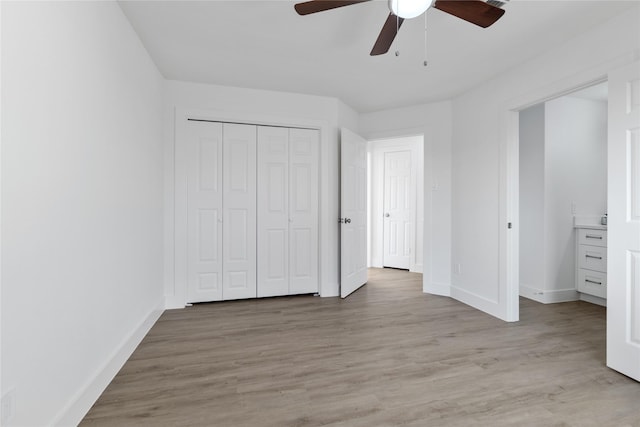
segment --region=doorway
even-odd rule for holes
[[[535,105],[519,112],[519,219],[520,229],[519,252],[519,295],[543,303],[553,303],[580,300],[606,306],[606,224],[607,204],[607,108],[608,86],[606,81]]]
[[[368,172],[367,218],[368,230],[367,262],[369,267],[402,269],[422,273],[424,223],[423,219],[424,197],[423,135],[410,136],[368,141],[367,146]]]

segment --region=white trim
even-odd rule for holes
[[[164,311],[164,301],[160,301],[145,318],[116,348],[106,361],[80,390],[59,413],[56,417],[52,425],[57,426],[63,426],[78,425],[135,350],[143,339],[159,318]]]
[[[379,140],[393,139],[409,137],[416,136],[424,136],[425,132],[425,128],[422,126],[420,127],[416,127],[396,129],[373,132],[363,135],[362,135],[367,141],[372,142]]]
[[[337,291],[331,290],[326,291],[322,294],[320,294],[318,295],[323,298],[336,297],[340,297],[339,288],[337,288]]]
[[[579,300],[602,306],[607,308],[607,301],[606,299],[591,295],[582,293],[580,293],[579,296]]]
[[[518,185],[519,173],[518,152],[519,148],[518,121],[520,111],[529,107],[605,81],[609,71],[634,61],[638,52],[632,52],[602,63],[597,66],[553,82],[545,86],[537,88],[505,102],[500,110],[504,118],[504,134],[501,138],[500,179],[500,286],[500,292],[506,299],[506,312],[496,316],[508,321],[517,321],[519,317],[519,295],[520,291],[519,280],[519,222],[518,211],[519,190]],[[508,222],[512,222],[513,228],[510,232],[506,232],[506,226]]]
[[[521,283],[519,292],[521,296],[544,304],[557,303],[573,301],[577,301],[579,298],[579,294],[575,288],[569,288],[557,290],[544,290],[528,286]]]
[[[2,116],[0,113],[0,190],[2,187],[2,137],[3,132],[1,132],[2,128]],[[0,260],[2,260],[2,211],[2,196],[0,199]],[[1,310],[2,304],[2,285],[1,262],[0,265],[0,330],[2,330],[2,320],[5,317],[1,315],[2,309]],[[2,370],[3,363],[2,362],[2,353],[3,355],[2,347],[3,347],[1,338],[0,341],[0,394],[3,391],[1,386],[3,377]],[[3,419],[8,419],[9,415],[4,414],[1,408],[0,410],[0,425],[3,425]],[[0,99],[2,99],[2,68],[0,65]],[[0,0],[0,22],[2,22],[2,16],[3,2]],[[0,31],[0,46],[2,46],[2,31]],[[0,399],[1,404],[3,403]],[[1,196],[1,190],[0,195]]]
[[[430,283],[423,283],[423,293],[449,297],[451,296],[451,285],[449,284],[432,282]]]
[[[363,135],[367,140],[372,141],[383,139],[389,139],[423,135],[423,186],[424,196],[423,217],[424,221],[423,230],[423,261],[422,265],[423,283],[423,293],[433,293],[437,295],[451,295],[450,284],[436,283],[432,283],[432,258],[432,249],[433,214],[432,210],[433,202],[433,188],[432,145],[431,138],[427,137],[427,128],[424,126],[401,128],[367,133]]]
[[[318,292],[321,297],[335,296],[335,288],[339,289],[339,285],[335,283],[329,283],[328,272],[325,266],[335,253],[335,248],[329,245],[326,239],[322,239],[331,228],[333,216],[329,210],[331,196],[330,192],[328,170],[330,151],[329,137],[330,129],[328,121],[302,117],[275,115],[262,113],[240,112],[220,110],[211,110],[193,109],[175,106],[173,149],[174,183],[173,199],[174,219],[173,227],[174,239],[173,244],[174,248],[172,261],[174,266],[173,283],[173,294],[166,295],[167,308],[183,308],[186,304],[187,295],[186,290],[186,211],[181,206],[186,207],[184,183],[179,183],[180,171],[184,169],[184,145],[177,142],[185,140],[185,125],[188,118],[224,122],[246,123],[258,126],[263,125],[316,129],[320,132],[319,141],[319,188],[319,272],[319,281]]]
[[[506,320],[504,315],[501,311],[497,301],[476,294],[464,289],[451,285],[450,296],[455,299],[472,307],[482,311],[488,314],[501,319]]]

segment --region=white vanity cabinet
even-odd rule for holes
[[[576,288],[578,292],[604,299],[607,297],[607,230],[603,227],[594,227],[585,228],[576,227],[576,266],[577,270],[576,275]]]

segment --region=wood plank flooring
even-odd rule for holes
[[[605,367],[605,308],[583,302],[544,305],[521,299],[521,322],[508,324],[448,298],[426,295],[421,292],[421,275],[395,270],[371,269],[369,283],[346,300],[306,296],[201,304],[187,309],[166,311],[82,422],[81,426],[241,426],[280,427],[294,426],[369,427],[400,426],[640,426],[640,384]]]

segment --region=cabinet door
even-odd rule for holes
[[[222,216],[222,125],[218,123],[189,121],[186,126],[187,138],[187,302],[213,301],[222,299]]]
[[[318,292],[318,168],[319,131],[306,129],[289,129],[289,136],[289,242],[289,294],[313,293]]]
[[[289,132],[286,128],[258,126],[258,193],[257,204],[258,208],[257,231],[258,258],[257,277],[257,297],[263,297],[281,295],[287,295],[289,291],[289,175]]]
[[[223,299],[256,298],[256,126],[224,123],[223,128],[223,154],[224,158],[223,175],[223,197],[224,203],[223,226]]]

